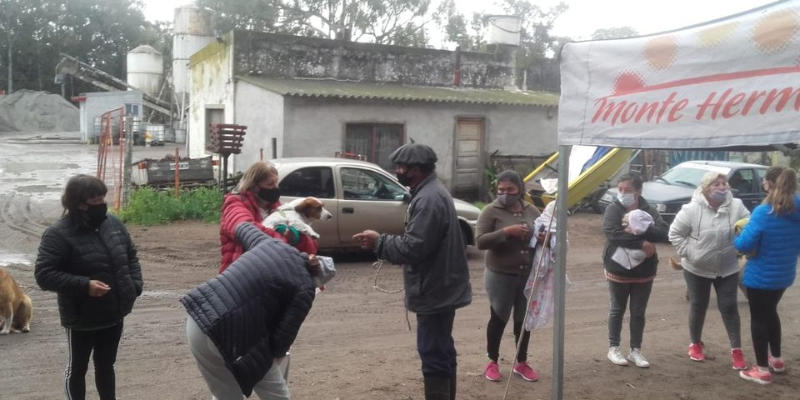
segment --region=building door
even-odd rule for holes
[[[224,115],[224,108],[206,108],[205,113],[205,140],[206,148],[211,145],[211,124],[216,123],[220,124],[225,122]]]
[[[483,118],[459,118],[457,122],[454,155],[453,192],[456,197],[475,200],[479,198],[483,180],[483,162],[482,158],[483,150],[484,122]]]

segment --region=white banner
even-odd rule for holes
[[[570,43],[565,46],[561,55],[561,93],[558,125],[559,145],[600,145],[635,148],[711,148],[750,145],[764,145],[800,142],[800,0],[792,0],[773,4],[739,15],[686,29],[638,38]]]

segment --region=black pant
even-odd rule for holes
[[[499,358],[499,349],[502,337],[507,321],[505,321],[490,308],[490,319],[487,328],[487,355],[493,361],[497,362]],[[527,359],[527,352],[530,336],[530,331],[524,331],[521,343],[520,340],[520,333],[522,330],[523,321],[514,321],[513,327],[515,339],[515,345],[519,344],[516,357],[516,362],[525,362]]]
[[[89,358],[91,353],[94,362],[95,370],[95,381],[100,400],[115,400],[115,379],[114,364],[116,359],[118,346],[123,328],[122,322],[114,326],[100,330],[82,331],[66,329],[69,350],[68,361],[65,373],[65,387],[68,400],[85,399],[85,377],[88,367]]]
[[[449,378],[455,374],[457,365],[457,356],[452,335],[455,310],[433,314],[417,315],[418,326],[417,331],[417,345],[422,364],[422,372],[424,376],[439,376]]]
[[[768,351],[775,357],[780,357],[781,353],[781,325],[779,316],[777,312],[777,306],[785,290],[764,290],[747,288],[747,294],[751,316],[751,332],[754,349],[756,355],[757,365],[763,367],[768,367]]]

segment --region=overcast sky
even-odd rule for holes
[[[560,36],[566,36],[577,40],[588,39],[596,29],[629,26],[641,34],[653,33],[677,28],[725,16],[774,2],[769,0],[676,0],[666,1],[644,0],[564,0],[570,7],[557,21],[553,33]],[[175,7],[192,2],[189,0],[144,0],[146,18],[150,20],[172,20]],[[497,15],[503,11],[494,4],[494,0],[455,0],[458,7],[467,15],[481,11]],[[559,2],[556,0],[538,0],[534,2],[545,8]]]

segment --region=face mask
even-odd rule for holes
[[[410,176],[409,178],[407,171],[405,174],[396,173],[396,176],[400,184],[404,186],[410,186],[412,180]]]
[[[498,194],[497,198],[498,204],[505,208],[509,207],[516,203],[520,201],[521,197],[520,194],[512,194],[504,193],[502,194]]]
[[[82,218],[86,225],[94,229],[98,228],[107,217],[107,206],[104,202],[103,204],[93,205],[89,205],[87,210],[80,210]]]
[[[269,189],[262,188],[258,191],[257,195],[259,198],[269,203],[274,203],[278,201],[280,197],[280,192],[279,188],[275,188]]]
[[[617,198],[620,203],[627,208],[632,206],[635,203],[636,199],[634,194],[632,193],[628,193],[624,194],[619,192]]]
[[[711,192],[710,196],[712,200],[718,203],[721,203],[725,201],[727,197],[727,190],[715,190]]]

